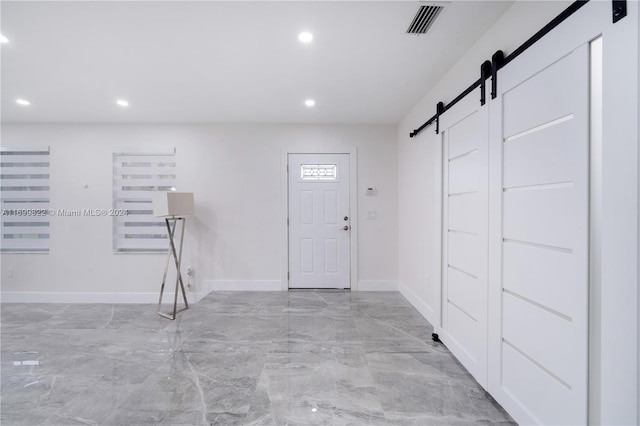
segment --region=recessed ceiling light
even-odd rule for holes
[[[0,43],[4,44],[9,42],[9,41],[5,36],[1,35],[0,36]]]
[[[129,102],[125,100],[121,99],[120,99],[116,101],[117,105],[121,106],[122,107],[127,107],[129,106]]]
[[[301,42],[306,43],[310,43],[313,39],[313,34],[309,32],[301,32],[298,37]]]
[[[307,107],[311,107],[315,106],[315,101],[312,99],[306,99],[304,103]]]
[[[24,99],[18,99],[17,98],[16,103],[23,106],[29,106],[30,104],[30,102]]]

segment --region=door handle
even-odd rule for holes
[[[345,225],[342,229],[342,230],[347,231],[349,230],[349,226]]]

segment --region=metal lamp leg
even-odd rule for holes
[[[158,304],[158,315],[173,320],[176,318],[176,314],[185,310],[189,309],[189,307],[183,282],[180,270],[184,236],[184,234],[186,223],[186,218],[165,218],[165,222],[168,230],[170,245],[167,260],[165,266]],[[161,311],[162,299],[170,261],[173,256],[173,258],[177,273],[173,305],[173,311],[169,313],[165,313]],[[182,227],[180,237],[179,251],[176,251],[175,242],[174,238],[177,221],[182,221]],[[177,305],[179,287],[181,291],[184,303],[184,307],[178,310]],[[174,224],[170,224],[169,220],[172,220]]]

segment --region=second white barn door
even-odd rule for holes
[[[487,305],[488,289],[487,285],[488,245],[487,239],[488,165],[488,105],[481,107],[476,96],[469,96],[439,119],[443,133],[443,261],[442,330],[440,338],[469,371],[483,386],[487,387]]]
[[[500,95],[491,106],[494,120],[490,162],[495,165],[490,185],[490,210],[495,226],[491,226],[490,279],[497,283],[494,308],[491,313],[493,334],[490,355],[492,360],[491,391],[519,422],[547,424],[587,424],[587,354],[589,190],[589,50],[586,44],[558,59],[541,58],[524,54],[499,73]]]
[[[332,288],[339,289],[350,288],[350,247],[351,221],[349,204],[350,172],[349,154],[288,154],[289,203],[289,288]]]

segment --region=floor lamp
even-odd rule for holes
[[[169,249],[161,286],[158,305],[158,315],[173,320],[176,318],[176,314],[189,308],[181,273],[181,262],[184,237],[184,233],[186,225],[186,216],[194,215],[194,198],[193,193],[161,192],[155,195],[153,199],[153,210],[154,216],[164,218],[169,238]],[[176,280],[173,304],[173,311],[168,313],[162,312],[162,299],[169,266],[172,258],[176,268]],[[181,228],[179,242],[179,248],[176,250],[176,242],[175,233],[178,222],[181,222]],[[183,308],[178,309],[178,296],[180,290],[184,304]]]

